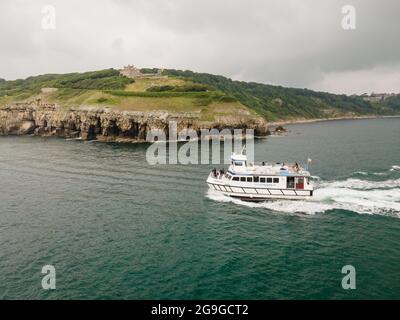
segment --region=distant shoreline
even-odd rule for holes
[[[330,121],[341,120],[359,120],[372,119],[393,118],[400,118],[400,115],[381,116],[375,115],[367,115],[365,116],[347,116],[331,118],[325,118],[307,119],[285,120],[273,122],[268,123],[268,126],[271,127],[286,125],[297,124],[302,124],[320,122]]]

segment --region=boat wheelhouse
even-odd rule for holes
[[[209,188],[228,196],[246,201],[260,202],[268,200],[281,199],[302,200],[313,196],[313,185],[310,179],[310,172],[297,163],[293,164],[277,163],[266,163],[256,164],[248,163],[246,154],[232,154],[231,159],[231,163],[227,171],[213,169],[209,175],[207,181]]]

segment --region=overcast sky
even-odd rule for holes
[[[58,73],[93,70],[133,64],[142,67],[158,67],[184,69],[225,75],[234,79],[259,82],[342,93],[385,92],[400,92],[400,1],[394,0],[243,0],[80,0],[0,0],[0,78],[13,79],[46,73]],[[356,10],[356,30],[346,30],[342,29],[342,6],[352,4]],[[45,15],[41,11],[45,5],[52,5],[56,10],[56,29],[43,29],[42,25]]]

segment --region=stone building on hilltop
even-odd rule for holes
[[[144,76],[139,69],[132,65],[127,65],[129,66],[123,66],[125,67],[121,70],[120,71],[121,74],[129,78],[133,78],[142,77]]]
[[[159,69],[158,68],[157,73],[142,73],[139,68],[136,67],[132,65],[126,65],[128,66],[124,66],[123,69],[120,70],[120,74],[125,76],[129,78],[134,78],[153,77],[161,77],[162,75],[162,69]]]
[[[363,100],[371,102],[382,102],[386,99],[390,97],[396,96],[396,94],[394,93],[372,93],[369,95],[365,93],[364,94],[360,96],[364,99]]]

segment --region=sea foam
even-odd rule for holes
[[[263,208],[278,212],[295,213],[300,213],[310,215],[326,212],[336,209],[346,210],[362,214],[374,214],[387,215],[400,218],[400,179],[390,179],[382,181],[371,181],[351,178],[341,181],[321,181],[316,184],[313,198],[306,200],[295,201],[289,200],[276,200],[259,203],[246,202],[228,197],[214,191],[209,190],[207,196],[213,200],[223,202],[231,202],[242,205],[255,208]]]

